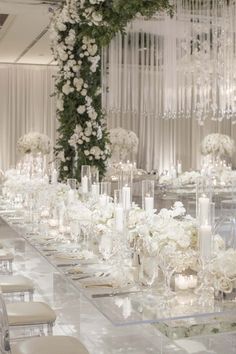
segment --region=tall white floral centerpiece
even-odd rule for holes
[[[32,175],[32,174],[41,175],[46,168],[46,155],[50,154],[51,148],[51,143],[50,138],[46,135],[41,133],[35,132],[31,132],[26,134],[19,138],[17,142],[17,149],[19,153],[24,155],[23,162],[19,164],[21,167],[21,171],[27,174]],[[44,154],[44,162],[42,157]]]
[[[133,158],[137,153],[138,149],[138,145],[139,141],[137,135],[132,131],[126,130],[122,128],[114,128],[109,131],[109,137],[111,145],[111,162],[114,163],[118,163],[124,161],[126,161],[129,157]]]
[[[35,154],[33,155],[40,153],[43,155],[48,155],[51,149],[51,143],[50,139],[47,135],[36,132],[31,132],[27,134],[26,134],[19,138],[17,142],[17,150],[22,154]]]
[[[235,147],[234,140],[230,137],[227,135],[217,133],[213,133],[206,136],[203,140],[201,146],[201,151],[204,156],[209,155],[210,155],[215,158],[220,158],[224,156],[227,157],[232,157],[233,151],[234,153]]]

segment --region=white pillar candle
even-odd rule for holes
[[[99,203],[101,207],[103,207],[107,205],[108,203],[109,197],[108,196],[103,194],[104,195],[100,195],[99,198]]]
[[[53,184],[57,184],[58,174],[56,169],[53,169],[51,179],[51,183]]]
[[[173,165],[171,168],[171,176],[174,180],[177,176],[177,174],[176,169]]]
[[[209,217],[209,213],[210,201],[208,197],[203,196],[201,197],[200,197],[198,201],[199,203],[199,226],[208,224]]]
[[[199,239],[200,255],[203,260],[206,260],[211,258],[212,248],[212,230],[210,225],[201,225],[199,229]]]
[[[145,199],[145,210],[148,211],[152,211],[154,208],[154,198],[152,197],[146,196]]]
[[[124,227],[124,210],[121,206],[117,206],[116,208],[115,206],[115,227],[116,231],[121,232],[123,231]]]
[[[182,166],[181,162],[178,162],[177,165],[177,171],[178,175],[182,174]]]
[[[43,178],[44,182],[47,184],[49,184],[49,178],[47,174],[45,174]]]
[[[130,187],[126,186],[124,187],[123,187],[122,191],[122,195],[123,207],[125,210],[129,210],[131,207],[131,192]]]
[[[82,179],[82,192],[83,194],[87,194],[88,192],[88,178],[87,176],[83,176]]]
[[[67,198],[67,203],[68,205],[72,204],[75,200],[75,193],[74,193],[75,191],[71,189],[68,191]]]

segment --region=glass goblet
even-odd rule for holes
[[[79,221],[77,220],[73,220],[72,222],[71,220],[69,227],[70,225],[70,229],[71,241],[76,243],[79,244],[80,242],[81,231],[81,227]]]
[[[176,254],[172,253],[166,251],[164,252],[160,252],[158,256],[158,261],[159,267],[160,267],[164,277],[164,297],[171,300],[175,295],[175,294],[171,289],[171,279],[177,267],[176,262]]]

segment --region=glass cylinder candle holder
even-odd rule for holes
[[[152,180],[143,180],[142,183],[142,208],[147,211],[152,211],[154,208],[154,181]]]
[[[82,165],[81,168],[81,191],[83,195],[85,195],[89,193],[91,181],[91,167],[88,165]]]
[[[95,183],[91,184],[91,196],[94,200],[98,200],[100,192],[100,184],[98,183]]]
[[[122,191],[120,190],[115,190],[114,193],[114,210],[115,224],[114,222],[115,230],[118,232],[123,232],[125,228],[124,224],[125,222],[125,216],[124,209],[122,203]]]
[[[114,190],[114,206],[121,205],[122,205],[122,191],[120,190]]]
[[[110,196],[111,188],[111,183],[109,182],[101,182],[100,185],[100,193],[101,195],[105,195]]]
[[[67,185],[71,188],[69,189],[76,190],[77,184],[77,180],[75,179],[70,178],[68,179],[67,180]]]
[[[70,189],[67,194],[67,205],[69,205],[75,202],[76,197],[76,193],[77,181],[76,179],[67,179],[67,184],[70,188]]]
[[[127,168],[126,170],[127,165],[123,164],[121,167],[118,178],[118,189],[122,190],[123,187],[125,187],[129,186],[131,189],[132,191],[133,181],[133,171],[132,167],[131,169]]]
[[[179,160],[177,160],[177,167],[176,165],[177,169],[176,167],[177,171],[177,174],[178,176],[182,174],[182,162]]]
[[[210,202],[208,206],[208,214],[203,223],[200,224],[198,230],[198,235],[199,251],[200,259],[205,262],[210,260],[212,258],[213,252],[213,239],[215,220],[215,203]],[[205,204],[204,207],[205,209]]]
[[[111,189],[111,183],[109,182],[101,182],[100,185],[100,192],[99,201],[101,206],[106,206],[109,202],[110,197],[109,199],[109,197]]]
[[[100,192],[99,177],[99,171],[96,167],[92,167],[91,170],[91,195],[93,199],[98,200]]]
[[[91,169],[91,184],[95,184],[99,183],[99,170],[95,167],[93,166]]]

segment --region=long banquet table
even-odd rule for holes
[[[69,265],[75,262],[68,259],[68,265],[65,260],[55,261],[52,250],[48,249],[36,242],[32,242],[33,238],[27,230],[27,226],[15,214],[13,210],[9,213],[2,207],[1,214],[0,237],[6,247],[12,249],[15,255],[14,270],[29,276],[36,281],[37,297],[42,298],[51,304],[59,314],[55,333],[64,333],[79,336],[92,353],[174,353],[192,353],[194,348],[194,353],[206,353],[209,349],[213,353],[225,353],[225,345],[227,345],[228,353],[236,353],[236,335],[227,333],[223,335],[206,336],[207,332],[198,337],[187,339],[172,340],[161,334],[156,325],[150,324],[160,322],[160,312],[153,317],[147,310],[152,306],[153,294],[141,294],[142,297],[140,301],[140,293],[129,294],[129,298],[138,307],[132,309],[132,316],[124,316],[125,307],[123,306],[127,297],[127,293],[115,296],[102,296],[110,293],[107,289],[84,289],[80,280],[75,280],[76,277],[68,276]],[[146,310],[140,312],[140,304],[147,298],[152,300]],[[101,294],[101,297],[92,297],[96,294]],[[232,317],[236,317],[235,311]]]

